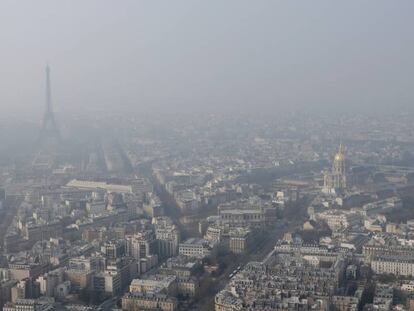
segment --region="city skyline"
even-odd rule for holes
[[[142,0],[54,0],[22,1],[0,0],[0,225],[0,311],[414,311],[414,91],[411,86],[414,75],[414,9],[414,2],[377,0],[337,2],[329,0],[304,1],[250,0],[209,1],[195,0],[164,1]]]

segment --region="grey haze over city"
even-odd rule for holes
[[[213,1],[186,0],[182,1],[93,0],[87,1],[59,1],[49,0],[23,1],[3,0],[0,4],[0,33],[1,43],[0,66],[0,102],[5,115],[28,112],[39,118],[44,101],[44,66],[48,62],[52,69],[53,100],[57,111],[74,110],[116,109],[180,111],[193,110],[221,111],[265,109],[271,111],[302,109],[313,111],[335,110],[356,111],[407,109],[413,107],[414,45],[414,3],[410,1],[276,1],[272,0],[250,1],[243,0]]]
[[[414,311],[414,2],[410,0],[287,1],[269,0],[111,0],[0,0],[0,311]]]

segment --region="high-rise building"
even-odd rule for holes
[[[153,231],[145,231],[136,234],[132,236],[126,236],[126,247],[127,255],[132,257],[136,259],[146,258],[152,254],[155,254],[156,246],[156,240]]]
[[[39,283],[40,289],[40,293],[45,296],[52,297],[54,296],[55,292],[55,288],[61,283],[63,283],[64,279],[64,269],[60,268],[49,272],[45,274],[38,277],[36,281]]]
[[[38,298],[40,295],[40,288],[39,283],[35,282],[30,278],[25,278],[27,279],[20,280],[11,290],[11,299],[14,304],[19,299],[31,299]]]
[[[180,237],[178,228],[174,225],[170,219],[166,217],[159,217],[154,219],[155,234],[156,238],[158,247],[158,254],[160,258],[166,258],[178,255],[178,246],[180,241]]]
[[[113,241],[107,241],[104,245],[102,249],[103,250],[106,257],[106,258],[110,259],[114,259],[119,258],[123,255],[125,254],[125,246],[122,240],[117,240]]]

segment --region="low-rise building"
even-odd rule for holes
[[[186,241],[179,244],[179,253],[180,255],[184,255],[189,257],[200,258],[208,257],[211,253],[212,249],[207,241],[203,239],[193,238],[191,238],[187,240]]]
[[[374,273],[381,274],[391,274],[399,276],[414,276],[414,257],[387,256],[385,255],[382,256],[378,255],[371,261],[371,268]]]
[[[131,283],[130,288],[130,292],[135,293],[162,293],[167,294],[172,296],[176,295],[176,277],[169,275],[157,275],[147,279],[134,279]]]
[[[176,298],[170,297],[164,294],[140,293],[128,293],[123,296],[122,301],[122,309],[128,311],[154,310],[169,311],[175,311],[178,307],[178,303]]]

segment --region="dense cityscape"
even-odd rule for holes
[[[194,0],[159,1],[135,0],[46,0],[26,1],[0,0],[0,311],[414,311],[414,61],[414,2],[377,0],[358,1]]]
[[[55,117],[51,101],[50,68],[46,67],[46,101],[44,117],[38,140],[17,157],[3,156],[1,170],[1,304],[4,311],[49,310],[212,310],[221,311],[254,310],[408,310],[414,306],[414,165],[414,130],[411,116],[310,118],[297,114],[280,116],[277,120],[265,117],[201,115],[174,119],[169,116],[147,119],[122,115],[99,116],[93,123],[76,122],[86,139],[75,144],[69,133],[63,133]],[[97,136],[93,129],[101,129],[115,120],[117,125]]]

